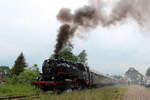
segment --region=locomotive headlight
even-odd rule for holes
[[[52,76],[51,79],[54,80],[56,78]]]

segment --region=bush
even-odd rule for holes
[[[26,69],[25,71],[20,73],[18,76],[14,75],[10,78],[9,78],[7,82],[9,83],[7,84],[31,84],[32,80],[33,82],[36,77],[38,73],[35,71],[30,69]]]
[[[35,72],[31,70],[25,70],[25,71],[21,73],[18,77],[19,81],[18,79],[18,83],[23,84],[30,84],[36,77],[37,76],[36,72]]]
[[[6,84],[2,84],[4,85],[0,85],[0,97],[12,96],[23,95],[35,95],[39,93],[39,89],[29,85],[18,85]]]
[[[33,80],[34,82],[34,80],[38,74],[38,72],[32,69],[26,69],[25,71],[20,73],[18,76],[14,74],[14,75],[9,78],[5,78],[6,84],[4,84],[0,85],[0,97],[10,96],[19,95],[33,95],[38,93],[39,91],[39,89],[35,88],[36,87],[30,85]]]

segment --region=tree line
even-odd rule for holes
[[[4,78],[6,77],[10,77],[10,81],[11,79],[13,84],[14,83],[17,81],[19,81],[19,77],[20,78],[22,78],[20,81],[21,83],[22,79],[24,79],[24,81],[23,82],[30,77],[29,81],[30,80],[31,82],[31,79],[36,78],[36,75],[37,77],[40,73],[40,71],[37,64],[35,64],[31,67],[28,67],[25,57],[23,53],[24,52],[21,52],[15,61],[13,66],[10,70],[9,66],[0,66],[0,77]],[[87,55],[85,50],[83,50],[77,55],[76,56],[73,52],[73,45],[70,43],[68,43],[64,49],[58,54],[58,58],[62,58],[66,60],[74,61],[75,62],[79,62],[85,64],[87,64]],[[55,58],[55,54],[52,54],[50,57],[50,59],[54,59]]]

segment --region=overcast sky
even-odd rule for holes
[[[57,21],[56,16],[60,9],[63,7],[72,8],[70,9],[74,10],[83,5],[87,3],[87,0],[0,0],[0,65],[7,65],[11,67],[13,66],[14,62],[20,53],[23,52],[25,56],[27,62],[30,67],[34,64],[38,64],[40,68],[44,60],[50,57],[51,54],[53,53],[57,32],[61,24]],[[150,39],[150,31],[141,27],[134,22],[130,19],[126,19],[122,24],[116,24],[118,25],[102,28],[104,27],[99,27],[95,29],[88,32],[83,32],[84,39],[82,39],[75,37],[72,42],[74,45],[74,53],[77,54],[85,49],[88,55],[88,63],[90,67],[102,73],[109,74],[119,74],[121,75],[125,73],[129,67],[134,67],[142,73],[144,74],[146,69],[150,66],[150,45],[149,47]],[[112,2],[114,0],[108,0]]]

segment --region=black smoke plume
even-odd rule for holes
[[[71,27],[71,26],[67,24],[63,24],[60,28],[59,33],[57,36],[57,42],[55,52],[55,54],[58,54],[61,49],[66,45],[69,40],[69,38],[73,37],[74,33],[76,29],[75,27]]]
[[[107,16],[104,10],[102,9],[104,8],[106,4],[102,1],[104,0],[90,0],[88,5],[86,5],[74,11],[74,13],[71,13],[71,10],[68,8],[62,8],[58,14],[57,17],[58,20],[64,24],[60,27],[58,36],[57,37],[57,42],[55,50],[55,54],[58,54],[70,39],[73,38],[74,35],[76,31],[79,27],[81,27],[86,30],[87,29],[92,29],[97,27],[98,26],[107,27],[111,25],[115,25],[118,22],[122,21],[126,18],[130,18],[129,17],[136,21],[138,24],[143,25],[146,23],[148,23],[150,18],[150,0],[121,0],[117,2],[111,10],[111,13]]]

